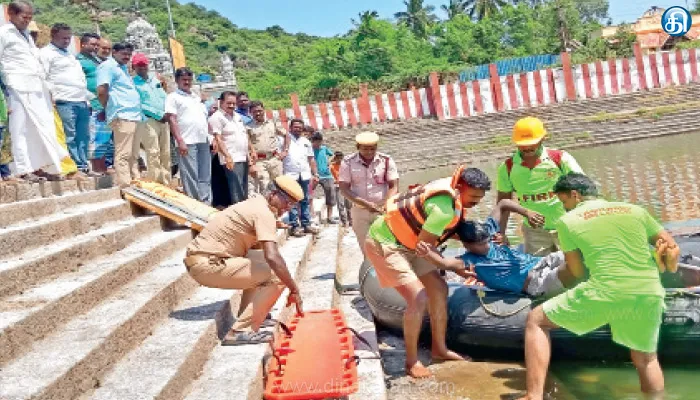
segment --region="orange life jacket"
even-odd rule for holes
[[[385,221],[399,243],[409,249],[414,250],[418,242],[418,237],[427,218],[424,205],[429,198],[439,195],[449,195],[453,200],[455,213],[453,218],[440,238],[439,243],[444,242],[455,233],[454,229],[457,225],[462,215],[462,205],[460,193],[456,189],[463,167],[459,167],[452,178],[445,178],[412,188],[405,192],[397,194],[389,198],[386,203],[386,212],[384,216]]]

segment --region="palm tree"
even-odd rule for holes
[[[441,5],[441,9],[447,14],[448,20],[452,20],[454,18],[458,15],[466,13],[466,0],[450,0],[449,4],[445,5]]]
[[[424,38],[427,37],[427,27],[433,22],[437,20],[437,17],[433,14],[435,7],[431,5],[424,6],[424,0],[404,0],[404,4],[406,7],[406,11],[398,12],[394,14],[395,18],[401,23],[409,26],[416,36]]]
[[[357,40],[360,42],[364,40],[365,38],[375,36],[377,33],[372,22],[378,19],[379,15],[376,11],[370,11],[368,10],[358,14],[359,20],[351,19],[351,20],[356,29],[357,35]]]
[[[368,10],[357,14],[360,20],[351,19],[352,23],[357,27],[364,26],[362,25],[367,25],[374,19],[380,18],[379,17],[379,15],[377,11],[372,11]]]
[[[468,12],[472,19],[480,20],[486,17],[492,16],[498,12],[500,8],[506,5],[509,2],[505,0],[465,0],[465,8]]]

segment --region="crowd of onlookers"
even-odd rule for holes
[[[312,203],[309,198],[318,185],[326,197],[326,222],[352,224],[347,202],[339,193],[338,183],[343,155],[324,146],[322,134],[295,118],[284,128],[277,120],[267,119],[263,102],[250,100],[246,92],[227,91],[211,98],[193,87],[194,73],[186,67],[174,71],[174,83],[152,72],[151,62],[145,54],[136,53],[130,43],[111,43],[109,39],[93,33],[81,34],[79,54],[75,55],[70,50],[74,33],[69,25],[61,23],[51,26],[50,43],[39,49],[36,45],[38,29],[33,19],[34,7],[26,0],[15,0],[8,5],[9,22],[0,28],[0,65],[3,91],[0,95],[0,139],[6,146],[0,165],[3,183],[55,181],[112,175],[118,187],[127,187],[133,179],[145,178],[181,189],[189,196],[221,209],[244,200],[253,192],[261,192],[276,177],[284,173],[299,181],[306,194],[306,199],[290,212],[289,223],[291,233],[298,236],[319,231],[312,223]],[[332,217],[332,207],[337,204],[340,210],[340,220]],[[14,160],[12,172],[8,165]]]

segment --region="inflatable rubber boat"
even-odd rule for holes
[[[448,303],[448,345],[452,348],[472,355],[484,352],[521,358],[524,345],[524,328],[528,312],[543,301],[522,295],[497,291],[478,286],[450,283]],[[666,360],[675,360],[689,362],[700,360],[700,287],[689,288],[700,285],[700,233],[676,236],[683,253],[678,274],[662,273],[662,281],[667,290],[666,309],[660,336],[659,355]],[[552,331],[553,357],[572,359],[629,359],[629,351],[611,341],[610,329],[605,327],[580,337],[561,329]],[[390,329],[401,332],[405,301],[395,290],[382,288],[371,265],[366,261],[360,271],[360,289],[378,323]],[[427,315],[422,332],[429,335]]]

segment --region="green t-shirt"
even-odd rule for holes
[[[554,186],[560,177],[572,172],[583,173],[581,168],[573,157],[568,152],[563,152],[559,168],[549,157],[545,147],[542,147],[539,163],[532,169],[522,166],[522,158],[518,150],[513,154],[513,166],[509,177],[505,161],[498,167],[497,182],[497,191],[502,192],[516,192],[520,204],[525,208],[542,214],[545,218],[545,229],[550,230],[555,229],[556,223],[566,211],[553,190]]]
[[[566,252],[578,249],[582,253],[585,265],[590,274],[588,285],[607,295],[623,294],[646,295],[664,295],[664,290],[661,284],[658,269],[653,257],[650,239],[659,233],[663,228],[645,209],[635,205],[619,202],[610,202],[598,199],[584,202],[561,218],[557,225],[561,249]]]
[[[453,199],[448,195],[439,195],[428,198],[424,205],[427,217],[425,223],[422,228],[426,231],[437,236],[441,236],[454,217],[455,213]],[[383,244],[398,244],[398,241],[389,228],[385,221],[384,216],[378,216],[370,227],[368,235]]]
[[[97,69],[100,63],[96,58],[88,57],[81,53],[79,53],[76,57],[80,63],[86,78],[87,86],[88,91],[94,96],[89,102],[94,111],[102,111],[103,108],[97,97]]]

